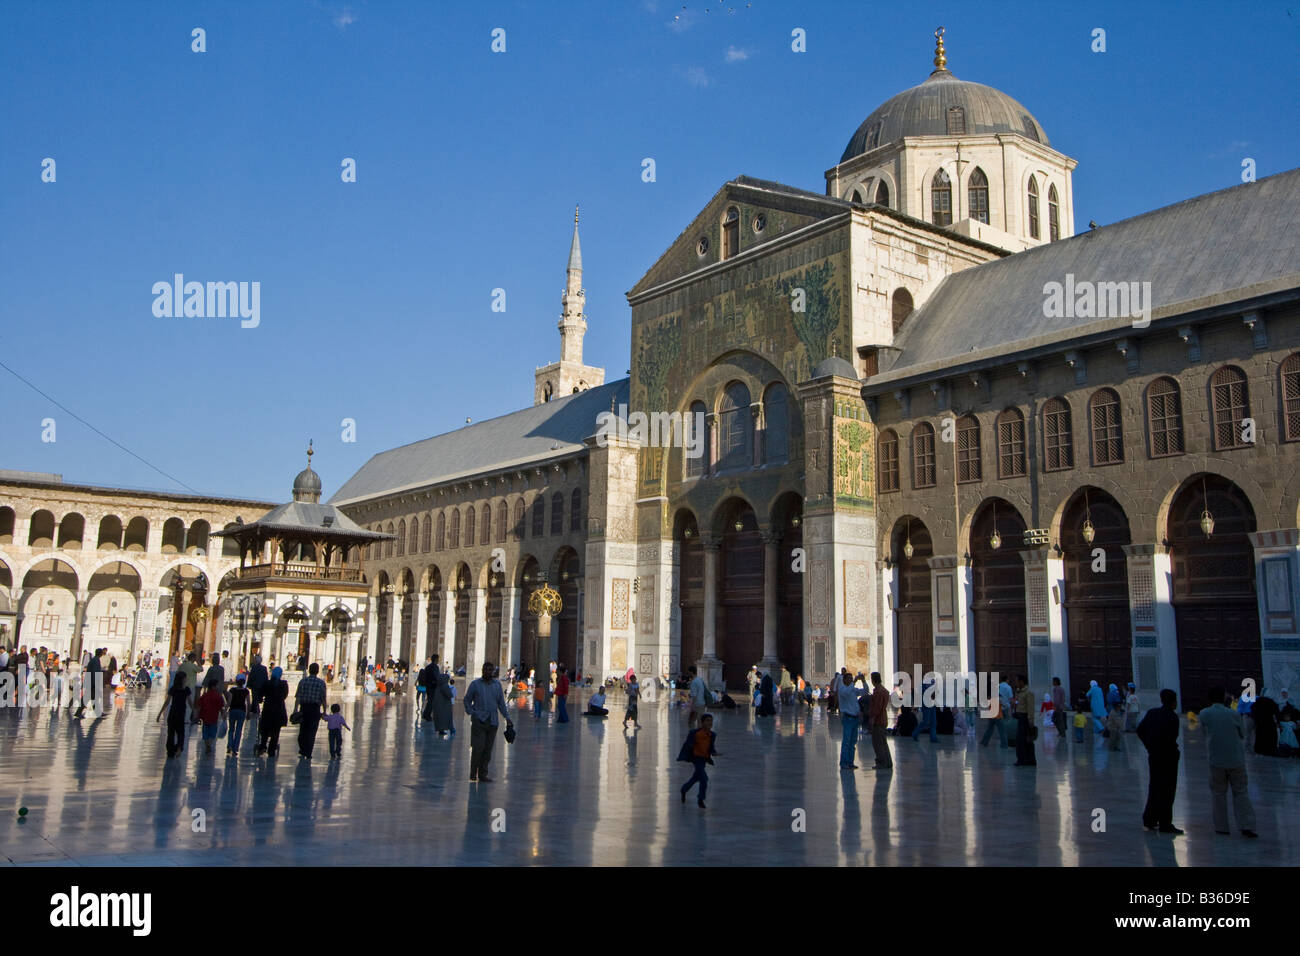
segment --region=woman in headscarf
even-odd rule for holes
[[[450,733],[454,733],[453,718],[453,694],[449,675],[435,664],[433,666],[435,673],[433,685],[429,690],[432,702],[433,719],[436,731],[445,738]]]
[[[1123,703],[1123,698],[1116,684],[1110,683],[1107,690],[1106,699],[1107,710],[1112,711]]]
[[[258,755],[269,754],[272,758],[278,754],[280,730],[289,722],[285,703],[289,690],[288,684],[283,679],[282,668],[277,666],[271,672],[270,678],[264,687],[264,701],[259,726],[260,743],[254,752]]]
[[[774,701],[774,683],[770,673],[765,673],[761,681],[759,690],[760,702],[756,712],[756,716],[771,716],[775,714]]]
[[[1251,707],[1251,715],[1255,724],[1255,752],[1260,755],[1277,756],[1279,707],[1266,687]]]
[[[1107,713],[1103,692],[1096,681],[1092,679],[1087,695],[1095,732],[1101,733],[1104,729],[1104,723]]]

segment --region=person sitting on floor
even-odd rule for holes
[[[585,713],[586,716],[596,716],[603,717],[608,716],[609,711],[604,706],[606,698],[605,692],[603,686],[598,688],[589,701],[588,709]]]

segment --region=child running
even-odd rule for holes
[[[629,675],[626,686],[627,700],[627,706],[623,723],[624,729],[630,719],[633,723],[635,729],[640,729],[638,718],[639,684],[634,673]]]
[[[694,774],[680,790],[682,803],[685,804],[687,793],[691,787],[699,782],[698,803],[699,808],[706,809],[705,801],[708,782],[708,777],[705,770],[706,764],[713,764],[712,756],[721,756],[715,749],[716,735],[712,730],[713,714],[706,713],[700,716],[700,727],[689,732],[679,754],[678,762],[691,762],[694,767]]]

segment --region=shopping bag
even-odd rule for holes
[[[227,735],[228,728],[226,719],[223,717],[219,722],[217,734],[219,738],[225,738]]]

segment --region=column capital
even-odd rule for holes
[[[760,536],[765,546],[779,546],[783,536],[779,531],[773,530],[768,530],[760,532]]]
[[[718,552],[721,548],[722,544],[722,540],[720,536],[712,534],[702,534],[700,538],[703,549],[707,552]]]

